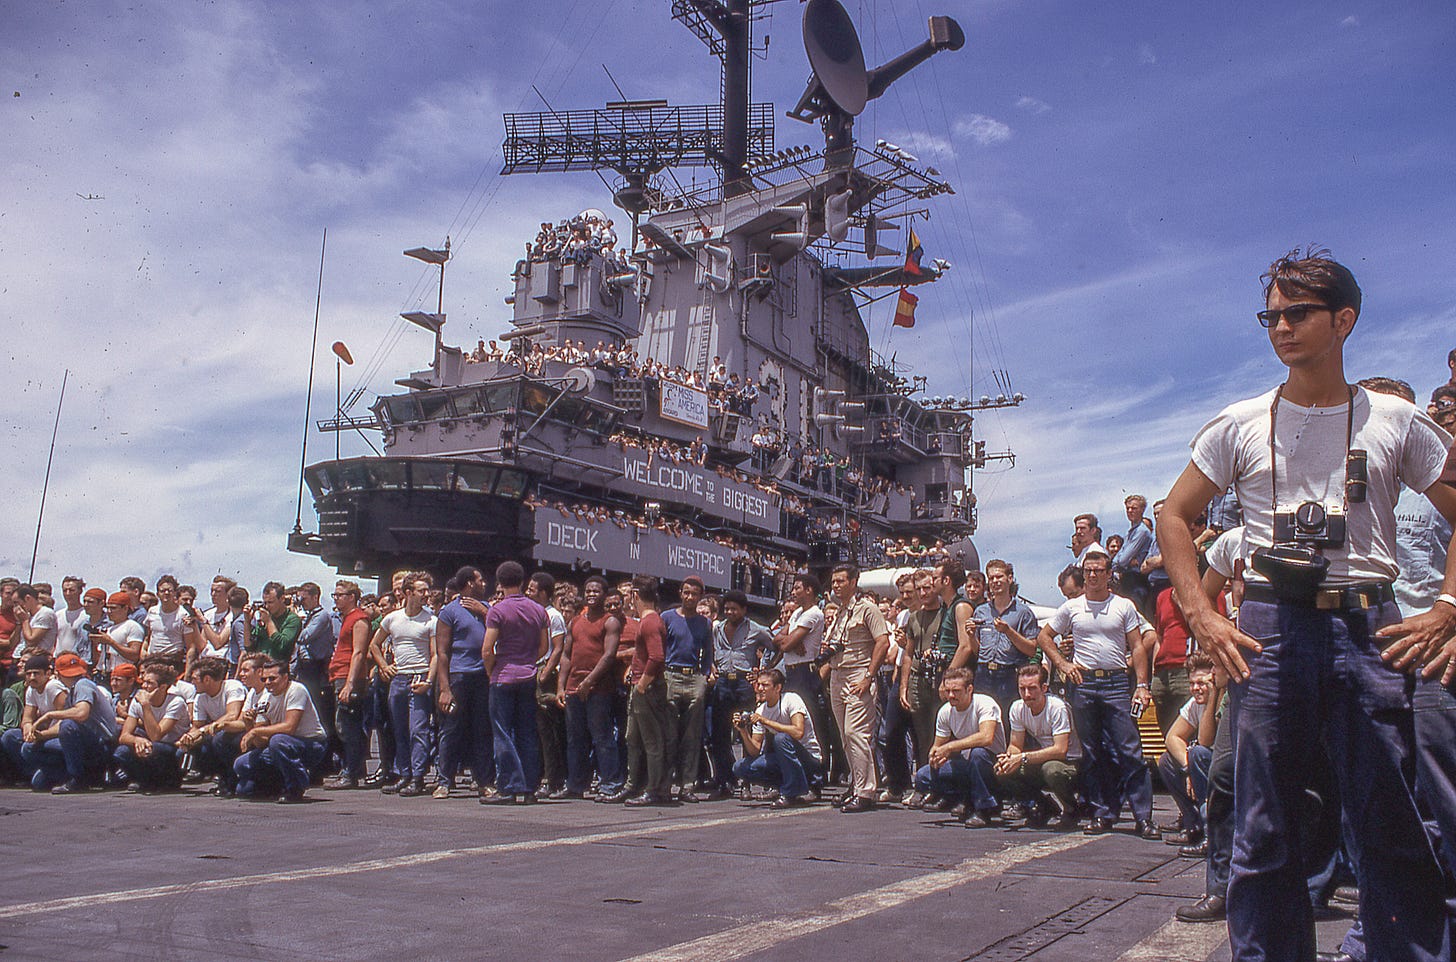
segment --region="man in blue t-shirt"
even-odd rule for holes
[[[975,688],[979,693],[991,696],[1001,708],[1004,717],[1008,717],[1012,704],[1019,698],[1017,669],[1029,663],[1037,648],[1037,638],[1040,628],[1037,618],[1030,608],[1017,597],[1014,571],[1010,563],[999,559],[991,559],[985,567],[989,596],[987,601],[976,608],[973,617],[978,637],[978,665],[975,676]]]
[[[670,721],[665,755],[669,765],[676,764],[679,795],[682,801],[695,802],[703,799],[695,791],[699,770],[708,678],[712,668],[713,647],[711,625],[707,618],[697,614],[697,605],[705,590],[704,583],[695,576],[689,576],[680,587],[680,608],[663,612],[665,671],[668,714]]]
[[[118,727],[110,695],[88,678],[84,660],[72,651],[57,657],[53,670],[70,692],[66,709],[45,713],[35,720],[37,728],[59,726],[57,738],[25,746],[26,760],[46,772],[45,782],[56,783],[51,790],[53,794],[69,794],[103,784],[118,731]]]
[[[464,763],[470,767],[479,794],[495,782],[489,705],[489,680],[482,658],[487,607],[484,601],[487,589],[484,573],[474,566],[464,566],[454,575],[453,584],[459,589],[459,596],[441,609],[436,623],[437,699],[441,715],[439,782],[433,791],[436,798],[448,797],[458,770]]]

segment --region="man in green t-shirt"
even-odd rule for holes
[[[255,614],[253,623],[250,650],[260,652],[283,664],[288,664],[291,660],[294,648],[303,624],[298,615],[288,607],[284,586],[275,580],[264,585],[261,606]]]

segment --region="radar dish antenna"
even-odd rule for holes
[[[862,112],[867,102],[881,96],[892,83],[941,50],[960,50],[965,44],[964,32],[954,18],[939,16],[929,18],[929,39],[885,64],[866,71],[863,50],[851,18],[839,0],[807,0],[803,20],[803,34],[806,53],[813,72],[803,95],[788,116],[804,122],[821,121],[826,143],[826,167],[842,165],[852,159],[854,117]]]

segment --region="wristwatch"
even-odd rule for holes
[[[1455,608],[1456,608],[1456,596],[1446,593],[1442,593],[1437,597],[1436,602],[1438,603],[1443,602]]]

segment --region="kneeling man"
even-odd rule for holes
[[[744,744],[745,758],[736,764],[734,774],[739,781],[772,785],[778,788],[779,798],[772,803],[773,808],[784,808],[808,803],[812,799],[810,782],[819,782],[822,768],[822,754],[805,702],[797,693],[784,691],[785,676],[777,668],[758,672],[753,683],[759,703],[753,711],[736,715],[734,722]]]
[[[236,778],[235,793],[241,797],[250,797],[278,789],[280,803],[300,803],[310,782],[312,770],[323,762],[327,749],[327,741],[314,704],[305,686],[291,679],[287,662],[265,661],[258,673],[264,690],[257,703],[257,722],[244,735],[240,744],[241,754],[234,763]]]
[[[952,806],[953,816],[966,819],[968,827],[986,827],[998,817],[999,803],[993,792],[995,781],[994,769],[997,757],[1006,750],[1006,738],[1000,709],[992,696],[975,693],[971,670],[953,667],[944,674],[940,692],[945,701],[936,718],[935,741],[929,753],[929,763],[916,772],[914,781],[917,792],[937,795]]]

